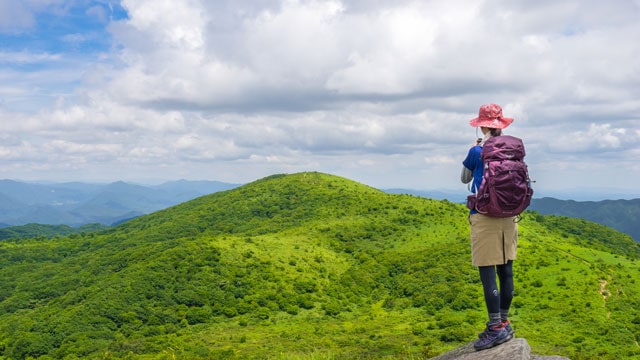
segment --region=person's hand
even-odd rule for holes
[[[471,146],[473,147],[478,145],[482,142],[482,138],[477,138]]]

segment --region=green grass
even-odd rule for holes
[[[317,173],[272,176],[236,189],[210,195],[133,220],[102,232],[77,234],[55,239],[36,238],[0,242],[0,358],[26,358],[239,359],[426,359],[473,340],[483,327],[487,317],[476,267],[471,267],[467,211],[462,205],[404,195],[390,195],[346,179]],[[594,223],[527,212],[520,223],[519,254],[514,266],[516,290],[511,316],[518,336],[526,338],[537,355],[564,355],[574,359],[611,359],[640,357],[637,339],[640,329],[637,274],[640,249],[629,237]]]

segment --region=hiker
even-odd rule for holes
[[[479,338],[474,345],[476,350],[487,349],[510,340],[513,336],[513,330],[508,319],[509,311],[513,296],[514,288],[512,266],[516,253],[518,231],[515,217],[497,217],[481,214],[475,209],[471,209],[469,217],[472,254],[472,265],[478,267],[481,281],[483,286],[484,296],[489,319],[485,330],[479,334]],[[485,104],[480,107],[478,116],[469,122],[472,127],[480,128],[483,134],[483,138],[478,138],[472,146],[463,162],[463,167],[461,177],[462,183],[470,183],[471,192],[477,193],[483,179],[484,163],[481,157],[482,146],[489,138],[502,135],[502,130],[513,122],[513,118],[503,117],[501,107],[496,104]],[[496,274],[499,279],[499,289],[496,280]]]

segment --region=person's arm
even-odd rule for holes
[[[478,156],[478,152],[481,148],[476,145],[472,145],[472,146],[469,150],[467,155],[465,159],[462,163],[463,164],[460,178],[462,183],[467,184],[473,180],[473,169],[475,165],[475,160]]]
[[[472,181],[473,179],[473,172],[465,166],[463,166],[462,169],[461,175],[461,179],[462,183],[466,184]]]

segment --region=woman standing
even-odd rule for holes
[[[510,324],[508,317],[514,289],[512,263],[516,256],[517,239],[518,235],[517,224],[514,217],[492,217],[478,213],[475,209],[471,209],[469,217],[472,254],[472,264],[478,267],[481,281],[483,285],[484,297],[489,319],[485,330],[479,334],[479,338],[474,345],[476,350],[487,349],[510,340],[514,332]],[[502,130],[513,122],[513,118],[507,118],[502,116],[502,108],[496,104],[485,104],[480,107],[478,116],[470,121],[470,125],[481,129],[484,137],[476,141],[468,152],[463,164],[461,179],[463,183],[471,183],[470,190],[475,193],[479,189],[483,176],[484,164],[481,158],[482,146],[489,138],[502,135]],[[499,289],[496,279],[497,275],[499,282]]]

